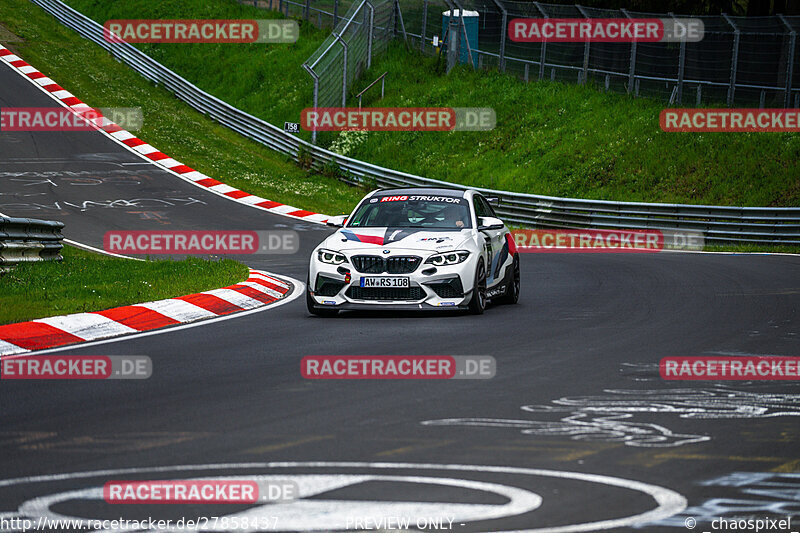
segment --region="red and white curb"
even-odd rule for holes
[[[187,181],[217,194],[246,205],[281,215],[316,223],[325,223],[330,216],[305,210],[263,198],[237,189],[212,178],[181,163],[158,150],[106,118],[101,120],[85,119],[95,123],[99,131],[142,158]],[[79,115],[92,108],[6,48],[0,44],[0,59],[29,80],[56,101]]]
[[[33,351],[142,332],[221,316],[265,306],[284,299],[293,285],[261,271],[251,269],[248,279],[232,286],[174,298],[114,308],[103,311],[65,315],[0,326],[0,356],[15,355]]]

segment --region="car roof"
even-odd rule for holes
[[[407,187],[405,188],[390,188],[380,189],[373,192],[373,195],[408,195],[412,194],[417,195],[435,195],[444,196],[465,197],[468,190],[442,187]]]

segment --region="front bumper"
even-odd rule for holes
[[[441,310],[466,308],[471,298],[475,266],[470,259],[457,265],[438,267],[422,264],[412,273],[396,275],[399,277],[409,277],[409,289],[365,289],[360,287],[361,278],[373,276],[378,274],[363,274],[355,270],[352,264],[334,266],[312,259],[309,272],[309,292],[311,299],[318,308],[354,310],[365,309],[408,310]]]

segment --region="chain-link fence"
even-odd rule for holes
[[[394,35],[399,9],[395,0],[362,0],[352,3],[335,26],[331,34],[303,65],[314,81],[313,103],[314,107],[346,106],[348,91],[364,70],[370,67],[373,55],[383,52]],[[331,18],[338,19],[338,7],[331,12]],[[309,1],[304,5],[308,13]],[[338,0],[332,0],[334,4],[338,4]],[[316,131],[312,134],[316,141]]]
[[[477,51],[479,68],[495,67],[526,80],[546,79],[577,83],[593,82],[603,89],[668,100],[671,104],[691,106],[706,103],[755,106],[798,107],[800,103],[800,56],[796,34],[800,26],[800,16],[751,17],[715,16],[692,17],[702,19],[705,29],[703,40],[698,42],[581,43],[547,42],[540,43],[514,42],[507,35],[508,21],[518,18],[670,18],[673,14],[659,14],[510,0],[419,0],[423,14],[417,17],[424,22],[418,28],[409,21],[411,10],[405,11],[410,36],[423,50],[432,51],[434,40],[442,38],[440,19],[453,5],[477,13],[478,22]]]
[[[677,105],[725,104],[729,106],[800,107],[800,54],[796,32],[800,29],[800,16],[779,16],[764,17],[700,16],[706,28],[701,42],[577,43],[552,42],[534,43],[514,42],[507,35],[508,22],[515,18],[667,18],[671,15],[511,0],[253,0],[261,5],[310,21],[322,27],[334,27],[342,39],[356,38],[361,43],[351,47],[365,49],[368,6],[372,5],[376,16],[381,12],[381,20],[375,19],[375,28],[381,27],[372,38],[384,47],[388,39],[399,33],[396,26],[402,22],[408,39],[426,53],[438,53],[446,28],[446,12],[456,8],[470,15],[477,14],[477,37],[465,33],[456,43],[466,42],[475,57],[475,68],[496,68],[527,81],[545,79],[585,84],[594,83],[602,89],[658,98]],[[326,69],[327,80],[320,77],[320,105],[338,100],[339,90],[346,89],[363,66],[364,56],[348,65],[348,82],[337,85],[332,74],[336,69],[343,71],[344,45],[333,36],[307,63],[316,74]]]

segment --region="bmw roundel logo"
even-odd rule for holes
[[[389,254],[390,252],[390,250],[383,250],[383,254]]]

